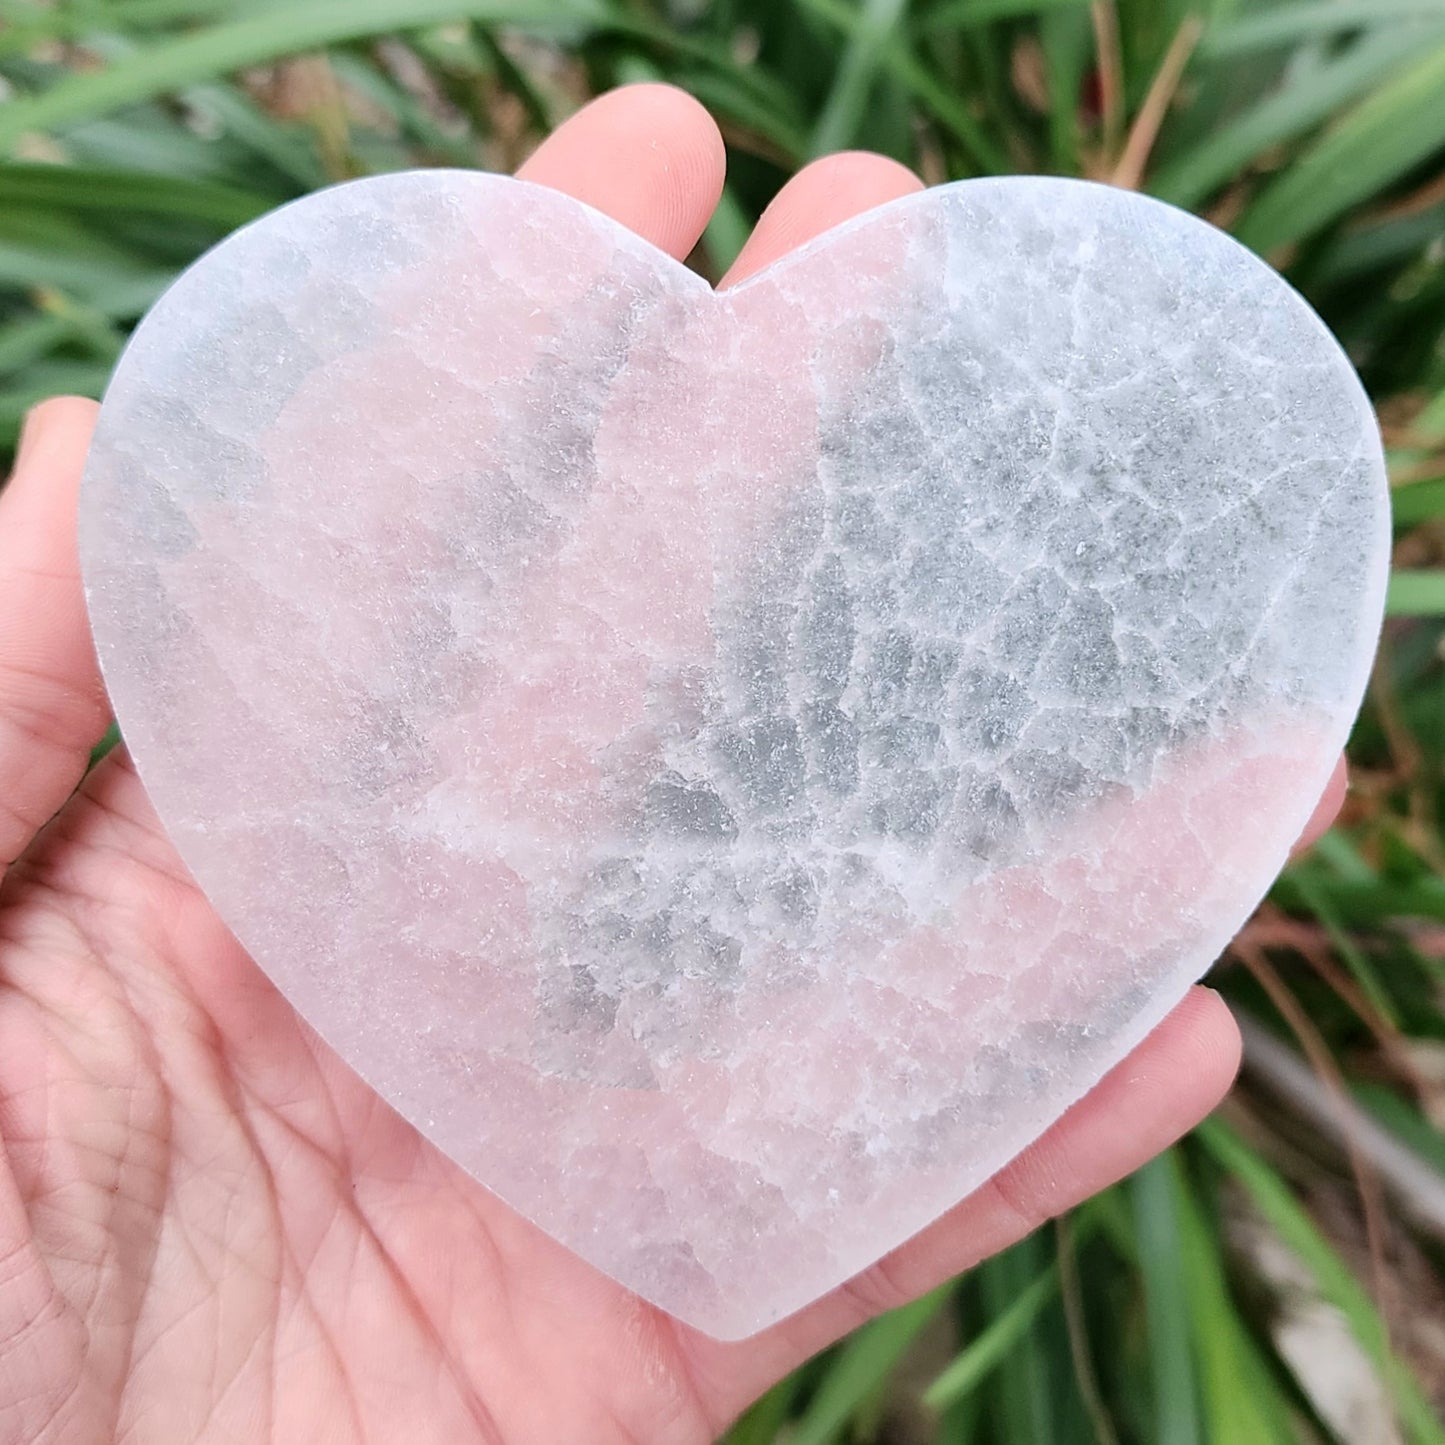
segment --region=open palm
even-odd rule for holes
[[[8,868],[0,908],[0,1445],[199,1442],[636,1442],[701,1445],[778,1376],[866,1317],[915,1296],[1141,1163],[1211,1108],[1234,1075],[1238,1035],[1219,1000],[1197,989],[1127,1062],[1004,1173],[913,1241],[828,1298],[750,1341],[720,1345],[661,1314],[559,1247],[448,1162],[361,1083],[301,1021],[229,935],[174,856],[123,750],[111,755],[67,801],[109,716],[87,629],[75,555],[75,499],[94,406],[63,398],[34,413],[0,511],[0,845]],[[645,85],[607,95],[558,130],[523,173],[586,200],[680,258],[695,244],[720,192],[723,147],[713,122],[679,91]],[[729,278],[735,280],[850,215],[918,187],[917,178],[882,158],[852,153],[813,164],[779,194]],[[1338,806],[1339,779],[1315,819],[1320,827]]]

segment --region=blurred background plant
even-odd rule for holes
[[[1278,264],[1337,330],[1379,404],[1393,467],[1397,548],[1387,633],[1370,700],[1352,747],[1354,792],[1339,826],[1288,872],[1214,975],[1246,1027],[1246,1073],[1228,1104],[1195,1135],[1126,1183],[946,1288],[867,1327],[781,1384],[732,1429],[731,1445],[821,1445],[834,1441],[995,1445],[1337,1442],[1341,1445],[1445,1444],[1445,842],[1440,834],[1445,743],[1445,0],[373,0],[0,0],[0,450],[9,446],[25,407],[55,390],[99,394],[130,327],[182,266],[241,222],[331,181],[415,164],[513,168],[545,132],[592,94],[621,82],[662,78],[684,86],[714,110],[730,145],[729,184],[693,264],[719,276],[778,184],[809,157],[844,147],[874,148],[915,166],[929,182],[994,172],[1059,171],[1141,188],[1208,216]]]

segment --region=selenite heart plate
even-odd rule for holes
[[[139,329],[110,385],[85,481],[82,557],[99,652],[123,733],[179,853],[242,943],[333,1047],[434,1143],[538,1225],[643,1296],[717,1337],[742,1336],[809,1302],[918,1230],[1021,1151],[1160,1021],[1248,917],[1316,803],[1359,704],[1382,612],[1389,511],[1378,430],[1353,369],[1311,310],[1265,265],[1206,224],[1136,195],[1058,179],[975,180],[915,195],[849,223],[724,295],[618,225],[560,194],[495,176],[432,170],[351,183],[292,204],[235,235],[182,276]]]

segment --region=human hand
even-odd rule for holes
[[[109,716],[85,619],[76,558],[75,501],[94,405],[65,398],[36,410],[0,511],[0,846],[8,863],[0,911],[0,1444],[389,1441],[701,1445],[774,1380],[863,1319],[918,1295],[1141,1164],[1211,1109],[1234,1076],[1239,1038],[1222,1002],[1199,988],[1087,1098],[985,1188],[836,1293],[749,1341],[721,1345],[662,1315],[564,1250],[463,1174],[394,1114],[323,1045],[240,949],[191,882],[165,837],[122,749],[75,787]],[[522,170],[526,178],[577,195],[681,259],[693,247],[719,196],[724,155],[716,127],[695,103],[668,87],[638,86],[602,98],[560,129]],[[810,165],[777,197],[728,278],[733,282],[843,219],[920,186],[907,170],[878,157],[852,153]],[[1311,828],[1320,831],[1340,804],[1340,772]]]

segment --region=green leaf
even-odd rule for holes
[[[1235,231],[1239,240],[1264,254],[1312,235],[1413,169],[1445,144],[1445,45],[1439,45],[1364,101],[1287,168],[1246,211]]]
[[[1246,51],[1288,46],[1353,29],[1382,28],[1410,20],[1445,20],[1445,0],[1312,0],[1308,3],[1291,3],[1208,30],[1201,45],[1201,52],[1210,56],[1237,55]]]
[[[1217,1118],[1200,1125],[1196,1134],[1218,1161],[1245,1188],[1261,1214],[1310,1271],[1322,1296],[1340,1311],[1390,1389],[1411,1445],[1445,1445],[1445,1429],[1406,1363],[1390,1350],[1387,1329],[1368,1293],[1318,1229],[1278,1173],[1231,1129]]]
[[[112,319],[130,319],[141,315],[172,280],[173,271],[134,254],[59,213],[13,205],[0,211],[0,286],[22,290],[47,289],[58,291]]]
[[[273,207],[272,198],[222,185],[139,172],[94,167],[0,162],[0,207],[16,204],[48,205],[70,210],[137,211],[182,216],[228,229],[244,224]]]
[[[1387,616],[1445,616],[1445,570],[1397,570],[1390,575],[1386,606]]]
[[[466,18],[543,30],[607,17],[600,0],[311,0],[196,31],[143,49],[96,72],[74,74],[40,95],[13,100],[0,109],[0,150],[10,148],[25,133],[60,126],[287,55],[400,30]]]
[[[1351,839],[1340,828],[1332,828],[1317,840],[1310,851],[1310,861],[1327,863],[1329,872],[1341,879],[1358,882],[1374,882],[1377,878],[1376,872]],[[1290,875],[1302,870],[1297,865],[1289,869]]]
[[[1027,1440],[1032,1445],[1059,1445],[1059,1393],[1054,1382],[1072,1382],[1073,1370],[1062,1356],[1050,1359],[1050,1345],[1059,1341],[1046,1326],[1062,1318],[1063,1308],[1058,1309],[1052,1321],[1041,1315],[999,1363],[990,1391],[994,1429],[1007,1440]],[[1041,1237],[1032,1234],[979,1266],[975,1272],[981,1300],[992,1319],[1005,1312],[1041,1272],[1047,1259],[1060,1260],[1057,1250],[1048,1251]],[[1060,1265],[1059,1290],[1062,1297],[1063,1277]]]
[[[1154,1395],[1154,1428],[1150,1438],[1157,1445],[1200,1445],[1202,1437],[1190,1334],[1191,1307],[1182,1265],[1177,1199],[1179,1188],[1177,1157],[1173,1152],[1160,1156],[1135,1173],[1130,1183],[1144,1288]]]
[[[1399,1026],[1397,1011],[1375,968],[1347,930],[1324,890],[1318,887],[1309,872],[1302,872],[1295,881],[1302,897],[1325,928],[1335,949],[1376,1013],[1390,1025]]]
[[[918,103],[933,114],[986,171],[1000,173],[1011,169],[1006,152],[990,138],[978,120],[948,87],[940,83],[902,44],[896,41],[887,51],[884,60],[888,72],[901,86],[913,93]],[[800,5],[849,33],[859,24],[858,14],[839,0],[797,0]]]
[[[324,186],[336,178],[328,175],[317,153],[313,136],[297,123],[284,123],[277,120],[233,86],[221,83],[188,86],[181,94],[181,99],[195,112],[210,119],[230,139],[270,164],[277,173],[291,181],[295,194]]]
[[[1445,881],[1432,877],[1422,877],[1406,880],[1383,878],[1367,882],[1339,879],[1323,879],[1316,873],[1311,879],[1324,893],[1343,919],[1351,926],[1370,926],[1393,919],[1414,917],[1445,921]],[[1299,912],[1307,911],[1308,905],[1298,888],[1297,868],[1279,878],[1270,895],[1285,908]]]
[[[330,63],[338,79],[393,117],[405,137],[412,138],[431,153],[444,158],[447,163],[463,168],[476,163],[476,139],[468,133],[455,134],[442,128],[418,99],[370,64],[347,52],[337,51],[332,55]]]
[[[1353,1096],[1374,1118],[1404,1145],[1430,1164],[1445,1180],[1445,1135],[1420,1113],[1418,1107],[1408,1103],[1397,1094],[1381,1085],[1366,1083],[1352,1085]]]
[[[1088,12],[1081,10],[1045,14],[1040,20],[1040,39],[1044,58],[1049,100],[1048,118],[1053,168],[1062,173],[1075,173],[1079,168],[1080,129],[1079,121],[1080,97],[1085,76],[1093,61],[1093,38]]]
[[[751,230],[749,219],[732,188],[725,184],[720,195],[718,204],[705,229],[704,239],[708,255],[715,273],[720,278],[736,260]]]
[[[109,379],[110,366],[81,361],[60,361],[50,360],[27,369],[23,379],[18,385],[0,390],[0,437],[15,437],[26,412],[38,402],[50,396],[60,394],[73,394],[100,397]]]
[[[113,720],[102,737],[91,750],[88,767],[93,767],[99,762],[122,741],[118,725]]]
[[[1186,209],[1199,206],[1210,193],[1239,174],[1275,146],[1310,131],[1419,53],[1423,38],[1418,31],[1404,28],[1384,33],[1351,47],[1336,59],[1313,68],[1262,99],[1233,120],[1207,133],[1198,143],[1160,167],[1150,184],[1152,193]],[[1427,45],[1445,35],[1445,26],[1423,36]]]
[[[947,1302],[953,1287],[950,1283],[863,1326],[841,1349],[804,1415],[794,1424],[788,1436],[790,1445],[827,1445],[837,1439],[853,1417],[884,1384],[907,1348]]]
[[[802,1384],[800,1373],[796,1371],[787,1376],[764,1395],[739,1418],[724,1438],[723,1445],[773,1445],[790,1414],[793,1403]]]
[[[810,155],[821,156],[846,147],[854,142],[878,72],[907,11],[908,0],[865,0],[836,71],[832,87],[814,126],[810,146]]]
[[[924,23],[928,29],[952,29],[979,26],[1001,20],[1015,19],[1061,10],[1088,10],[1090,0],[955,0],[955,3],[941,5],[931,10]]]
[[[924,1393],[924,1403],[935,1409],[944,1409],[973,1391],[998,1366],[1026,1335],[1043,1309],[1057,1296],[1060,1285],[1057,1263],[1049,1266],[1018,1294],[1012,1305],[996,1318],[933,1380]]]
[[[69,339],[72,333],[71,323],[64,317],[51,314],[35,314],[12,321],[0,329],[0,373],[15,372],[41,359]]]
[[[1296,1445],[1298,1437],[1291,1426],[1288,1406],[1226,1288],[1223,1251],[1196,1197],[1181,1179],[1174,1195],[1181,1265],[1190,1311],[1193,1345],[1198,1361],[1202,1414],[1207,1426],[1207,1439],[1220,1445]]]
[[[1445,477],[1400,485],[1391,492],[1394,525],[1398,529],[1405,529],[1445,517]]]

